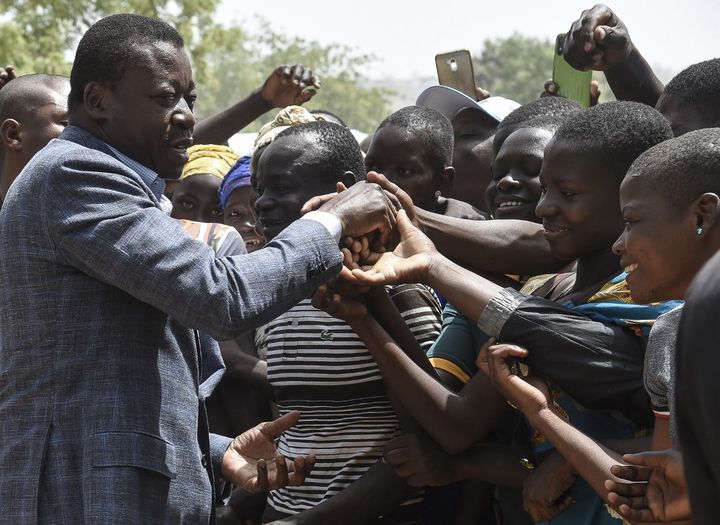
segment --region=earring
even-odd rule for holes
[[[702,227],[698,227],[696,231],[697,235],[700,236],[704,233],[702,232],[704,231]]]
[[[441,196],[441,191],[439,190],[437,190],[434,195],[435,195],[436,199],[437,198]]]

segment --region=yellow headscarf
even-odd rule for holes
[[[253,151],[257,151],[260,148],[272,142],[277,135],[286,129],[292,126],[316,121],[325,119],[315,116],[302,106],[288,106],[280,111],[272,121],[264,125],[260,130],[254,144]]]
[[[184,167],[180,179],[185,179],[192,176],[199,175],[210,175],[223,179],[225,175],[240,157],[228,147],[220,145],[194,145],[188,149],[189,158]]]

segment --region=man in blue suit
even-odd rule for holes
[[[205,244],[191,240],[162,209],[164,178],[177,178],[193,139],[195,87],[188,57],[179,33],[163,22],[134,15],[113,15],[92,26],[80,41],[71,75],[68,128],[30,161],[7,195],[0,220],[0,522],[17,524],[46,523],[211,523],[216,474],[250,489],[302,482],[305,467],[302,457],[293,464],[298,472],[287,475],[283,463],[263,462],[274,457],[273,438],[298,415],[252,430],[234,440],[208,435],[201,380],[210,376],[195,328],[221,339],[231,338],[278,315],[339,272],[342,262],[338,247],[339,236],[389,231],[394,221],[395,206],[376,185],[358,184],[291,225],[262,251],[240,257],[217,258]]]

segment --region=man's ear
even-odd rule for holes
[[[346,188],[348,188],[354,184],[355,184],[356,180],[356,178],[352,171],[345,171],[339,181],[343,183],[344,184]]]
[[[456,173],[454,167],[450,166],[446,166],[441,174],[440,181],[440,186],[439,188],[441,191],[450,189],[454,180]]]
[[[717,222],[720,211],[720,198],[717,194],[708,192],[703,194],[693,201],[691,208],[691,212],[694,216],[696,221],[696,228],[707,231]]]
[[[22,148],[21,126],[15,119],[5,119],[0,126],[0,138],[5,147],[19,152]]]
[[[94,120],[98,121],[107,118],[107,113],[111,95],[109,87],[98,82],[93,81],[86,84],[83,94],[83,105],[88,115]]]

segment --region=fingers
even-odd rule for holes
[[[628,463],[639,466],[650,467],[665,467],[673,457],[673,450],[668,450],[666,451],[659,451],[645,452],[633,454],[627,454],[623,455],[623,459]]]
[[[336,193],[332,193],[313,197],[305,203],[301,209],[301,214],[303,215],[311,211],[317,210],[324,204],[330,200],[338,194]]]
[[[275,456],[275,465],[276,469],[274,478],[272,482],[272,488],[278,488],[282,487],[287,486],[289,482],[288,469],[287,463],[284,456],[279,454]]]
[[[590,86],[590,106],[594,106],[598,104],[601,93],[598,82],[592,79]]]
[[[290,466],[291,473],[289,475],[288,484],[292,486],[298,486],[304,484],[305,480],[311,472],[316,462],[316,456],[312,454],[306,457],[300,456],[295,458]]]
[[[476,366],[481,370],[487,375],[490,375],[489,362],[490,347],[497,342],[496,338],[491,337],[483,344],[478,354],[476,361]]]
[[[414,223],[415,221],[414,217],[415,213],[413,201],[409,195],[397,185],[388,180],[385,176],[374,171],[370,171],[367,175],[367,181],[377,184],[385,190],[395,196],[399,202],[401,207],[407,211]]]
[[[257,475],[254,492],[266,492],[269,488],[269,482],[268,469],[265,460],[261,459],[257,463],[256,467]]]
[[[547,80],[544,85],[543,91],[540,96],[540,98],[551,96],[556,96],[558,91],[557,84],[552,80]]]
[[[613,465],[611,468],[611,473],[619,478],[619,479],[636,482],[643,481],[647,481],[650,477],[652,470],[649,468],[619,465]]]
[[[604,484],[607,489],[617,494],[619,497],[628,499],[645,497],[647,491],[648,485],[647,483],[638,482],[632,483],[624,483],[613,480],[606,480]]]
[[[383,457],[385,462],[394,466],[398,466],[403,464],[407,462],[410,458],[410,451],[406,448],[395,448],[385,453]],[[396,468],[396,472],[400,473],[399,472]]]
[[[486,99],[490,97],[490,92],[486,90],[481,87],[476,87],[475,89],[477,101],[481,101]]]
[[[281,435],[286,430],[294,426],[299,421],[301,414],[298,410],[293,410],[273,421],[260,424],[259,428],[261,432],[273,440]]]
[[[343,182],[339,181],[336,184],[336,191],[337,193],[341,193],[343,191],[347,190],[347,188],[344,184]]]
[[[389,278],[382,273],[377,271],[374,269],[364,270],[360,269],[352,270],[352,276],[355,282],[369,286],[377,286],[391,283]]]

